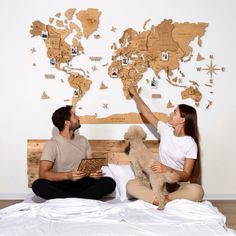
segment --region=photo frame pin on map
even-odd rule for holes
[[[168,61],[169,59],[169,53],[167,51],[163,51],[162,54],[162,61]]]
[[[118,78],[118,69],[116,68],[112,68],[112,70],[111,77],[114,78]]]
[[[156,89],[158,88],[158,82],[156,78],[154,76],[151,81],[151,88]]]
[[[80,93],[80,89],[78,88],[74,90],[74,96],[77,96],[78,97]]]
[[[53,67],[57,66],[56,65],[56,58],[50,58],[50,65]]]
[[[42,31],[41,36],[43,40],[49,39],[48,38],[48,31]]]
[[[78,55],[78,51],[77,47],[71,47],[71,55],[73,56],[77,56]]]
[[[123,66],[127,66],[129,63],[129,62],[128,58],[124,57],[122,59],[122,64]]]

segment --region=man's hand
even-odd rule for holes
[[[83,178],[84,176],[85,178],[85,173],[81,171],[72,171],[68,172],[68,179],[74,181],[76,181]]]
[[[99,170],[94,173],[91,173],[89,177],[96,179],[100,179],[103,175],[103,174],[102,170]]]

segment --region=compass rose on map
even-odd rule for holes
[[[213,75],[216,74],[217,71],[220,71],[225,72],[225,68],[224,67],[218,68],[217,68],[216,64],[213,64],[213,55],[210,55],[209,57],[211,61],[210,60],[210,65],[205,65],[207,66],[206,68],[198,67],[196,68],[198,72],[199,71],[203,71],[201,70],[208,72],[206,73],[210,75],[210,79],[209,81],[212,85],[213,81]]]

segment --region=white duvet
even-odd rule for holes
[[[108,236],[125,235],[144,236],[148,235],[193,236],[197,235],[201,236],[210,235],[236,235],[235,231],[226,228],[225,223],[225,216],[220,213],[210,202],[197,203],[186,200],[175,200],[168,203],[163,211],[157,210],[155,206],[139,200],[132,202],[117,202],[111,201],[106,202],[84,199],[73,199],[56,199],[47,201],[43,203],[29,203],[25,202],[16,204],[7,208],[0,210],[0,236],[73,236],[77,235],[82,236]]]

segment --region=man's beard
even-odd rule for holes
[[[71,127],[70,131],[71,129],[73,132],[80,128],[81,126],[80,122],[77,126]]]
[[[77,127],[74,128],[74,132],[75,131],[81,127],[81,126],[80,122]]]

